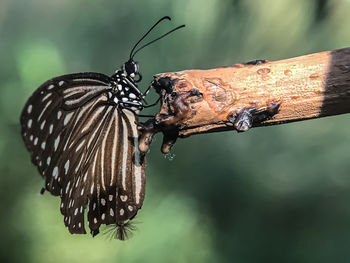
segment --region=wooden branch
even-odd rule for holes
[[[168,152],[178,137],[184,137],[200,133],[229,130],[246,131],[252,127],[264,126],[346,113],[350,112],[350,47],[332,51],[319,53],[273,62],[260,60],[241,64],[237,64],[230,67],[205,70],[187,70],[179,72],[157,74],[154,78],[152,85],[161,96],[161,109],[154,119],[149,120],[141,128],[143,132],[141,137],[140,146],[141,151],[147,151],[150,143],[155,132],[164,132],[163,152]]]

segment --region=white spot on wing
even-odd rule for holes
[[[52,134],[53,129],[53,125],[52,123],[49,127],[49,134]]]
[[[67,125],[67,124],[70,120],[74,112],[70,112],[72,113],[68,113],[64,119],[64,123],[62,124],[66,125]]]
[[[60,140],[60,136],[59,136],[55,139],[54,144],[54,150],[56,151],[58,147]]]
[[[61,117],[62,116],[62,112],[60,111],[58,111],[57,114],[57,119],[59,120]]]
[[[46,161],[47,165],[50,165],[51,159],[51,157],[49,156]]]
[[[76,182],[75,186],[77,189],[77,187],[79,183],[80,178],[79,176]]]
[[[46,144],[46,142],[44,142],[41,144],[41,148],[44,150],[45,150]]]
[[[30,128],[32,127],[32,119],[29,119],[27,123],[27,127]]]
[[[66,187],[65,192],[67,194],[69,189],[70,183],[70,181],[69,181]]]
[[[58,166],[54,167],[52,174],[52,176],[56,179],[58,175],[58,167],[56,167]]]
[[[44,120],[41,124],[40,128],[42,131],[45,125],[46,121],[46,120]]]
[[[83,181],[85,183],[87,178],[88,172],[86,172],[84,176]]]
[[[27,108],[27,112],[29,115],[32,111],[32,107],[33,108],[31,104],[30,105],[29,104]]]
[[[64,166],[65,172],[66,175],[67,173],[69,168],[69,164],[70,162],[71,161],[67,160]]]
[[[120,215],[123,216],[125,211],[123,210],[125,209],[120,209]]]
[[[112,208],[110,208],[110,215],[113,216],[114,216],[114,212]]]

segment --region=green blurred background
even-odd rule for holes
[[[155,73],[197,68],[205,69],[258,59],[275,60],[350,46],[350,0],[266,0],[262,1],[244,0],[179,0],[175,1],[163,0],[132,1],[114,0],[87,1],[80,0],[0,0],[0,262],[328,262],[350,262],[350,124],[348,115],[251,130],[243,135],[232,132],[202,135],[179,140],[169,156],[164,156],[159,152],[161,137],[157,137],[148,156],[146,199],[143,208],[137,215],[138,229],[131,240],[124,242],[110,240],[102,234],[97,237],[70,235],[63,223],[63,217],[59,211],[59,199],[47,194],[38,194],[44,182],[31,162],[20,137],[19,114],[27,98],[42,83],[52,77],[68,73],[88,71],[102,72],[109,75],[127,59],[131,47],[156,20],[165,15],[173,16],[173,21],[164,23],[150,37],[155,36],[185,22],[187,27],[140,52],[137,57],[144,79],[140,89],[145,90]]]

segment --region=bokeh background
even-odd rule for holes
[[[127,60],[131,47],[156,20],[165,15],[173,17],[172,22],[163,23],[149,39],[185,22],[187,27],[143,50],[136,57],[144,77],[141,88],[145,90],[155,73],[197,68],[203,69],[224,66],[256,59],[275,60],[350,46],[350,0],[263,0],[210,0],[147,0],[143,1],[103,0],[98,1],[74,0],[0,0],[0,262],[252,262],[350,262],[350,128],[349,115],[255,129],[243,134],[231,132],[195,136],[179,140],[170,155],[164,156],[159,152],[161,137],[157,137],[148,156],[146,199],[143,208],[137,215],[138,229],[131,240],[124,242],[110,240],[104,234],[97,237],[70,235],[65,227],[59,209],[59,199],[47,194],[38,194],[44,182],[31,162],[20,137],[19,114],[26,100],[39,85],[51,77],[74,72],[92,71],[110,74]]]

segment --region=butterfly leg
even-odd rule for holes
[[[142,99],[145,103],[146,105],[144,105],[143,104],[143,108],[147,108],[155,106],[160,100],[162,98],[160,97],[153,103],[149,105],[147,105],[147,103],[148,104],[146,100],[144,99],[149,92],[152,87],[152,85],[149,85],[149,86],[146,91],[142,94]]]
[[[146,90],[142,95],[142,97],[145,97],[149,92],[152,87],[152,84],[150,85],[149,86]]]

